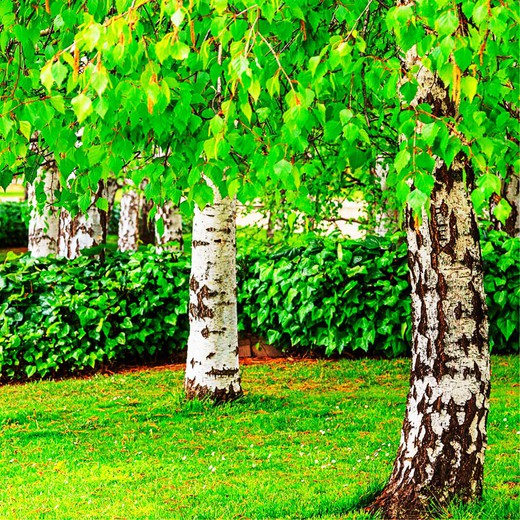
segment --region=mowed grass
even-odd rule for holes
[[[71,518],[130,519],[255,519],[272,518],[369,519],[363,509],[389,476],[399,440],[408,383],[409,360],[401,359],[392,361],[376,360],[306,361],[248,365],[243,368],[244,399],[222,406],[182,400],[182,370],[152,370],[55,382],[40,382],[0,388],[0,519],[67,519]],[[519,415],[518,361],[512,357],[493,357],[493,379],[484,500],[469,506],[455,506],[441,513],[441,518],[472,519],[519,519],[518,505]]]

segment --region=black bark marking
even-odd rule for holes
[[[221,377],[232,376],[238,373],[239,369],[238,368],[234,369],[220,369],[212,368],[210,371],[206,372],[206,376],[207,375],[215,377]]]
[[[229,387],[220,389],[212,389],[204,385],[196,384],[195,379],[186,378],[185,385],[186,398],[189,400],[209,398],[217,404],[234,400],[242,396],[243,394],[240,383],[240,377],[238,377],[237,382],[239,389],[238,391],[235,390],[233,384],[230,384]]]
[[[200,246],[205,246],[209,245],[209,242],[197,240],[193,240],[192,243],[192,247],[195,248],[199,247]]]
[[[206,359],[210,359],[214,357],[217,354],[214,352],[212,352],[206,356]]]
[[[468,269],[473,270],[473,268],[475,264],[475,259],[470,250],[466,249],[463,260],[463,265],[465,265]]]
[[[464,335],[460,338],[459,343],[459,345],[463,351],[466,356],[469,355],[469,347],[470,343],[466,335]]]
[[[209,288],[205,285],[199,289],[200,285],[196,281],[192,275],[192,279],[190,281],[190,287],[195,294],[197,300],[197,304],[190,303],[189,308],[190,315],[195,319],[213,318],[214,314],[213,310],[204,303],[204,299],[212,298],[216,293],[209,290]]]
[[[461,304],[460,300],[455,308],[454,313],[455,318],[458,320],[462,317],[463,313],[462,306],[462,302]]]

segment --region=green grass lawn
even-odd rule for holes
[[[398,444],[408,382],[408,360],[401,359],[392,361],[352,360],[264,364],[243,367],[244,398],[235,403],[216,407],[201,402],[185,403],[181,397],[182,371],[152,370],[56,382],[40,382],[0,388],[0,519],[67,519],[72,518],[121,519],[235,519],[287,518],[354,519],[369,518],[362,509],[373,494],[381,488],[389,474]],[[512,357],[493,357],[493,384],[484,501],[470,506],[455,506],[442,513],[442,518],[468,519],[487,518],[495,520],[519,518],[518,455],[519,427],[518,361]]]

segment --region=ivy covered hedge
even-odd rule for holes
[[[27,246],[28,240],[28,218],[27,204],[23,202],[8,202],[0,202],[0,248],[17,247],[23,247]]]
[[[3,381],[75,372],[108,363],[137,362],[160,358],[167,359],[174,351],[185,348],[188,334],[187,302],[188,296],[189,258],[183,255],[155,254],[151,248],[131,254],[116,253],[108,255],[105,264],[87,256],[71,261],[56,259],[33,260],[26,256],[0,265],[0,376]],[[328,353],[354,352],[393,356],[406,353],[410,344],[410,310],[405,244],[396,240],[368,238],[364,241],[346,241],[318,240],[305,247],[286,248],[271,252],[259,251],[238,257],[239,328],[259,334],[278,347],[304,350],[319,349]],[[483,241],[485,276],[490,318],[490,341],[494,352],[518,351],[518,308],[520,301],[520,277],[516,262],[520,252],[520,240],[507,238],[503,233],[491,232]]]
[[[174,350],[185,347],[188,331],[187,307],[189,266],[186,258],[171,257],[167,260],[149,250],[130,255],[119,253],[110,254],[102,265],[94,258],[83,256],[73,261],[51,258],[35,261],[26,256],[15,262],[6,262],[0,269],[0,355],[1,378],[7,379],[73,372],[108,362],[140,361],[166,356]]]

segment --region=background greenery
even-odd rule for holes
[[[0,204],[0,248],[17,247],[22,247],[27,246],[28,238],[28,211],[26,203],[3,201]]]
[[[243,367],[244,398],[233,404],[214,407],[209,404],[182,400],[182,370],[147,371],[56,382],[38,382],[0,387],[0,511],[3,519],[63,518],[204,519],[208,520],[253,519],[369,519],[362,509],[388,477],[396,453],[408,387],[409,361],[405,359],[389,360],[344,360],[272,364]],[[477,520],[515,520],[519,516],[516,468],[519,424],[518,389],[511,386],[519,371],[517,358],[492,356],[493,381],[483,501],[464,506],[455,504],[441,512],[440,519]]]
[[[65,374],[109,364],[169,360],[173,352],[185,348],[188,335],[187,303],[188,299],[189,254],[155,253],[153,248],[143,248],[135,253],[108,252],[104,263],[87,255],[72,261],[52,258],[35,260],[26,255],[15,260],[12,256],[0,268],[0,367],[2,381]],[[238,277],[239,330],[255,332],[276,346],[301,353],[312,350],[329,355],[345,353],[396,356],[407,353],[410,343],[410,311],[405,244],[397,237],[389,239],[370,237],[362,241],[310,238],[308,245],[297,245],[269,250],[257,246],[263,239],[242,234],[239,242]],[[520,251],[520,239],[513,239],[501,232],[491,231],[483,239],[485,279],[490,317],[490,344],[494,353],[518,351],[518,308],[520,301],[520,277],[516,264]]]

